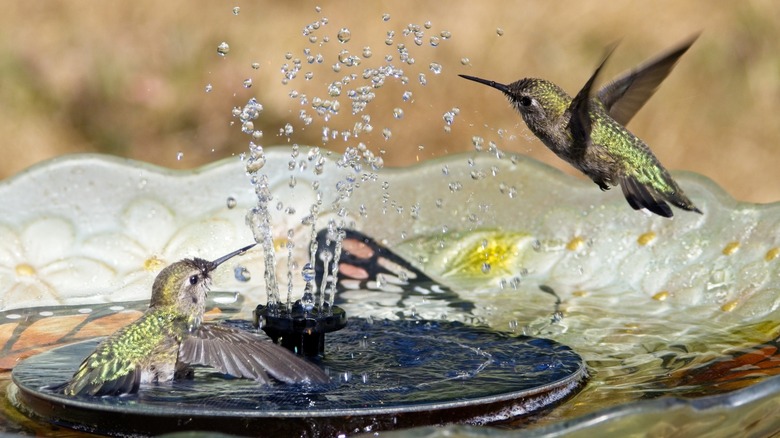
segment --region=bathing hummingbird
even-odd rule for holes
[[[305,382],[324,383],[329,379],[320,368],[278,345],[251,333],[214,323],[202,323],[207,293],[211,280],[210,275],[219,265],[251,248],[254,243],[210,262],[199,258],[183,259],[164,268],[154,280],[149,308],[139,319],[119,330],[101,342],[93,353],[84,359],[70,381],[54,389],[73,396],[82,395],[96,396],[129,394],[137,392],[140,384],[162,382],[191,375],[190,365],[206,365],[233,376],[253,379],[265,383],[270,383],[269,375],[280,381],[287,383]]]
[[[484,84],[502,91],[522,117],[529,129],[554,153],[588,176],[603,190],[619,184],[629,205],[636,210],[644,208],[663,217],[672,217],[673,213],[667,202],[687,211],[701,212],[688,198],[644,142],[627,130],[625,126],[656,90],[658,86],[671,71],[678,60],[695,41],[695,37],[676,48],[622,75],[592,95],[591,89],[601,69],[611,54],[611,49],[574,99],[553,83],[542,79],[526,78],[506,85],[473,76],[459,75],[463,78]]]

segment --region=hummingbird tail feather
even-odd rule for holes
[[[642,184],[633,176],[626,175],[620,178],[620,185],[624,195],[630,206],[636,210],[646,209],[660,216],[669,218],[673,216],[673,212],[665,200],[654,191]]]

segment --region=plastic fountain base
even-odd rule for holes
[[[26,413],[56,424],[85,431],[117,435],[140,434],[148,435],[187,430],[203,430],[245,435],[315,436],[386,430],[411,426],[450,423],[489,424],[541,412],[577,392],[587,375],[583,360],[569,348],[548,339],[514,336],[457,323],[426,321],[374,321],[351,318],[346,328],[330,339],[320,363],[330,374],[331,383],[320,386],[274,384],[263,386],[253,381],[230,378],[199,367],[193,379],[164,384],[142,386],[138,394],[129,397],[71,398],[47,389],[68,379],[81,361],[96,347],[98,339],[67,345],[30,358],[14,368],[9,396],[14,404]],[[241,326],[249,326],[249,322],[237,322]]]

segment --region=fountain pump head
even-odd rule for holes
[[[326,303],[320,308],[306,309],[299,299],[293,305],[290,310],[278,305],[258,305],[253,312],[255,328],[260,328],[275,342],[293,352],[309,357],[314,357],[324,354],[325,340],[325,333],[336,331],[345,327],[347,323],[346,311],[337,306],[331,306]]]

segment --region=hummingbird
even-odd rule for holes
[[[320,368],[280,346],[251,333],[215,323],[202,323],[207,294],[211,281],[210,274],[225,261],[250,249],[252,244],[212,261],[196,258],[182,260],[165,267],[154,280],[149,307],[139,319],[119,330],[101,342],[93,353],[84,359],[70,381],[54,389],[71,396],[120,396],[137,392],[141,383],[159,383],[193,375],[190,365],[205,365],[235,377],[254,379],[263,383],[271,383],[269,376],[286,383],[324,383],[328,381],[327,376]]]
[[[525,78],[507,85],[472,76],[458,75],[464,78],[498,89],[506,95],[511,104],[520,114],[528,127],[551,151],[589,177],[603,190],[619,184],[628,203],[635,210],[646,209],[655,214],[669,218],[674,215],[668,203],[685,210],[702,213],[688,198],[644,142],[624,127],[655,92],[658,86],[669,74],[679,59],[689,48],[697,37],[693,37],[676,48],[625,73],[592,95],[591,90],[595,81],[614,48],[609,49],[600,64],[576,96],[572,98],[556,84],[543,79]]]

